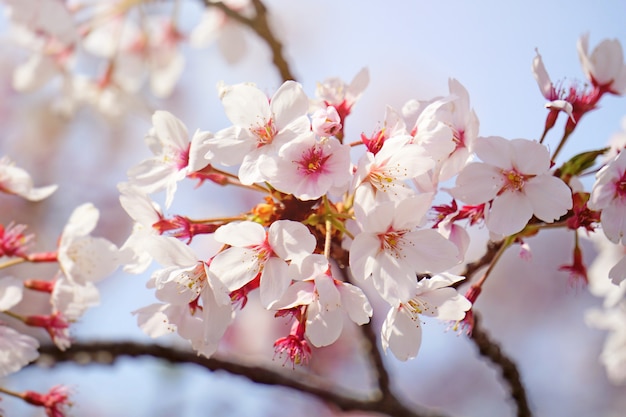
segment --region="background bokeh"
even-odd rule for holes
[[[542,132],[547,110],[529,67],[538,47],[552,80],[583,81],[575,43],[584,32],[591,32],[591,47],[604,38],[617,38],[626,46],[626,3],[579,1],[399,1],[319,0],[314,2],[266,0],[275,31],[284,44],[286,55],[298,80],[312,97],[317,82],[336,76],[348,81],[363,67],[369,67],[371,83],[346,124],[349,142],[380,127],[386,104],[399,109],[408,99],[426,100],[446,94],[448,78],[456,78],[466,87],[480,122],[480,136],[538,139]],[[488,331],[518,363],[536,416],[622,416],[626,414],[626,388],[611,386],[598,359],[606,333],[585,326],[585,310],[602,304],[585,289],[569,286],[567,273],[557,271],[558,266],[570,262],[573,235],[555,230],[529,240],[533,255],[530,261],[521,260],[515,247],[508,251],[487,284],[476,306]],[[97,233],[121,245],[132,225],[119,205],[116,184],[126,179],[126,170],[150,155],[142,140],[150,125],[151,112],[139,109],[115,120],[84,108],[70,119],[60,117],[50,110],[58,86],[51,85],[36,93],[20,94],[11,90],[11,69],[24,59],[24,52],[10,43],[4,21],[0,67],[0,155],[9,155],[32,174],[37,184],[58,183],[60,189],[46,201],[35,204],[0,194],[0,223],[25,222],[37,233],[37,248],[51,248],[73,208],[90,200],[102,211]],[[2,382],[15,389],[46,389],[59,383],[71,386],[75,391],[72,415],[79,416],[311,416],[335,415],[333,409],[290,390],[254,385],[241,378],[187,366],[171,367],[150,359],[124,359],[109,367],[64,365],[51,370],[30,368]],[[512,416],[511,405],[496,371],[480,359],[473,344],[438,322],[427,321],[420,356],[404,364],[386,356],[394,385],[406,401],[441,409],[453,416]],[[167,109],[183,120],[192,132],[197,128],[214,131],[229,126],[215,88],[217,83],[253,82],[271,94],[281,83],[265,45],[246,29],[247,53],[241,62],[229,66],[215,46],[200,50],[185,47],[186,69],[171,98],[158,100],[145,94],[146,109]],[[77,340],[148,340],[137,327],[130,312],[155,301],[145,286],[150,271],[139,277],[119,272],[101,284],[102,304],[87,313],[72,333]],[[221,352],[279,368],[282,360],[273,360],[272,342],[289,328],[261,312],[253,299],[224,340]],[[365,393],[372,378],[353,343],[355,332],[351,327],[336,346],[317,350],[310,369],[347,388]],[[182,183],[170,212],[202,217],[237,213],[255,203],[255,197],[210,185],[194,189],[193,182]],[[599,110],[586,115],[560,157],[565,158],[579,151],[600,148],[620,129],[626,110],[624,98],[604,97]],[[182,1],[183,30],[189,30],[199,21],[200,1]],[[0,405],[8,417],[42,414],[7,397]],[[11,274],[48,277],[54,272],[42,265],[30,270],[14,268]],[[486,235],[478,230],[468,260],[482,255]],[[562,118],[545,143],[554,148],[559,141]],[[375,323],[379,327],[387,308],[382,304],[375,305]],[[591,263],[595,248],[587,241],[584,258]],[[211,239],[197,239],[196,248],[211,247]],[[158,343],[186,345],[172,337]]]

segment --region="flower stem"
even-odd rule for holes
[[[9,260],[1,264],[0,265],[0,269],[2,269],[10,267],[27,261],[26,260],[25,258],[15,258],[10,260]]]
[[[514,234],[505,238],[503,245],[499,249],[493,258],[488,268],[483,275],[474,286],[477,287],[481,287],[484,283],[493,270],[495,266],[503,254],[506,250],[515,240]]]

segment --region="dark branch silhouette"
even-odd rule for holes
[[[322,379],[297,371],[291,371],[293,375],[257,366],[216,358],[207,358],[189,351],[152,344],[145,344],[129,342],[89,342],[75,344],[65,351],[60,351],[53,344],[40,347],[40,361],[51,367],[61,362],[74,362],[82,365],[93,364],[111,364],[120,357],[133,357],[148,356],[165,360],[175,364],[195,364],[211,371],[225,371],[232,374],[242,376],[255,383],[287,387],[318,398],[330,406],[345,411],[360,411],[381,413],[392,416],[421,417],[446,417],[445,414],[417,406],[409,407],[400,402],[390,391],[376,399],[365,399],[352,395]]]

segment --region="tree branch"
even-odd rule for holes
[[[490,337],[480,325],[480,316],[474,311],[474,326],[472,331],[471,338],[478,348],[481,355],[486,358],[499,368],[505,383],[509,386],[510,396],[513,400],[517,408],[517,417],[531,417],[532,414],[528,402],[524,386],[521,381],[521,377],[516,365],[510,358],[503,353],[499,345],[494,341]]]
[[[232,374],[242,376],[256,383],[281,386],[314,396],[332,406],[344,411],[356,411],[375,412],[395,416],[418,417],[445,417],[444,414],[421,407],[409,408],[403,404],[390,392],[378,399],[373,400],[361,399],[337,389],[325,382],[308,375],[303,376],[301,372],[296,372],[294,377],[266,368],[244,364],[216,358],[206,358],[188,351],[151,344],[151,345],[129,342],[93,342],[89,343],[75,343],[65,351],[60,351],[53,344],[40,347],[40,361],[51,367],[61,362],[74,362],[80,364],[111,364],[120,357],[127,356],[132,357],[149,356],[165,360],[171,363],[188,363],[195,364],[211,371],[225,371]]]
[[[296,80],[291,72],[289,64],[282,53],[283,45],[276,37],[269,26],[267,9],[261,0],[251,0],[255,9],[255,15],[251,19],[230,8],[222,2],[213,2],[209,0],[204,0],[205,7],[215,7],[220,10],[227,16],[250,28],[262,39],[267,43],[272,53],[272,60],[274,65],[278,70],[283,81],[292,80]]]

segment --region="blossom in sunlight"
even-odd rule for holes
[[[16,372],[39,356],[38,350],[39,344],[37,340],[30,336],[22,334],[12,328],[0,323],[0,378]]]
[[[457,292],[451,285],[464,278],[449,274],[441,274],[429,278],[425,278],[419,281],[410,297],[397,303],[393,304],[382,326],[381,335],[382,346],[384,350],[390,349],[397,358],[404,361],[417,356],[421,343],[422,335],[420,316],[434,317],[443,321],[458,321],[463,319],[466,313],[472,306],[471,302]]]
[[[589,56],[589,34],[587,33],[580,37],[577,45],[579,57],[582,67],[584,73],[594,86],[607,91],[613,94],[621,95],[626,94],[626,65],[621,44],[618,39],[606,39],[596,46]]]
[[[429,208],[430,196],[421,195],[395,203],[391,202],[379,204],[364,217],[357,212],[357,221],[361,224],[362,232],[356,235],[350,248],[349,259],[350,269],[357,280],[371,280],[383,299],[393,305],[408,299],[413,292],[416,284],[416,273],[438,273],[452,267],[460,261],[457,247],[434,229],[417,229]]]
[[[16,166],[7,156],[0,158],[0,192],[3,192],[20,196],[31,201],[39,201],[44,199],[51,195],[57,189],[57,185],[52,185],[41,187],[34,187],[32,178],[26,171]]]
[[[456,186],[449,192],[456,198],[472,205],[491,202],[489,210],[485,214],[487,227],[491,232],[502,235],[510,235],[520,231],[524,228],[533,215],[545,222],[551,223],[563,216],[572,206],[572,193],[569,187],[560,179],[553,176],[550,172],[550,156],[546,147],[536,142],[524,139],[507,140],[499,137],[478,138],[475,147],[475,153],[483,162],[470,163],[461,171],[456,180]]]
[[[151,254],[164,268],[154,272],[149,283],[149,287],[155,287],[157,299],[167,303],[156,310],[149,309],[153,317],[163,315],[168,318],[164,323],[176,330],[184,338],[190,340],[194,349],[208,357],[214,353],[222,336],[233,319],[233,310],[228,290],[217,277],[209,272],[207,266],[194,252],[191,248],[175,238],[156,236],[145,242]]]
[[[319,98],[321,102],[316,106],[323,107],[333,106],[339,115],[342,126],[341,131],[343,135],[343,126],[345,126],[345,119],[351,112],[352,108],[361,96],[369,83],[369,70],[363,67],[355,76],[349,84],[340,79],[335,77],[327,79],[317,85],[316,94]]]
[[[611,242],[616,243],[626,244],[626,151],[622,151],[611,161],[600,170],[596,176],[596,181],[593,187],[590,198],[588,203],[588,207],[593,210],[601,210],[600,220],[604,233]]]
[[[213,136],[210,132],[196,131],[190,141],[186,126],[180,120],[170,113],[165,111],[156,111],[152,117],[153,126],[145,137],[146,143],[155,156],[146,160],[129,170],[128,174],[131,185],[143,192],[149,194],[162,190],[166,190],[166,209],[172,204],[178,181],[183,179],[189,174],[202,169],[208,165],[208,161],[203,157],[206,152],[205,141]]]
[[[346,188],[351,179],[350,160],[350,146],[341,144],[337,139],[331,137],[317,140],[312,132],[300,136],[283,146],[276,157],[266,158],[260,166],[261,171],[272,186],[282,192],[290,194],[301,200],[316,200],[334,188],[338,189],[342,187]]]
[[[355,190],[355,203],[368,211],[378,203],[389,201],[401,201],[414,195],[415,191],[408,186],[405,181],[424,173],[434,166],[434,162],[421,146],[407,143],[408,139],[406,135],[385,139],[383,146],[375,155],[367,151],[358,162],[352,185]]]
[[[373,313],[372,307],[361,289],[348,283],[338,281],[331,275],[329,262],[323,255],[315,254],[307,257],[302,261],[302,267],[304,280],[294,282],[287,290],[281,299],[271,307],[275,309],[290,309],[300,306],[308,306],[306,313],[306,336],[314,346],[318,347],[330,345],[338,339],[343,329],[344,311],[357,325],[362,325],[368,322]]]
[[[60,237],[57,257],[61,270],[70,281],[83,285],[89,282],[97,282],[112,274],[119,265],[125,261],[125,257],[119,250],[115,244],[104,238],[92,237],[91,233],[95,228],[99,218],[99,211],[92,203],[86,203],[76,208],[72,213]]]
[[[316,244],[315,238],[304,224],[288,220],[280,220],[271,224],[267,232],[260,224],[249,221],[227,224],[218,228],[214,235],[216,241],[232,246],[217,254],[210,263],[209,270],[223,282],[230,291],[239,289],[260,275],[260,295],[261,303],[267,308],[281,298],[291,283],[294,273],[286,261],[299,261],[305,256],[312,253]]]
[[[207,141],[208,151],[206,157],[215,163],[227,166],[241,164],[238,175],[241,182],[247,185],[267,179],[259,169],[265,158],[276,155],[282,146],[302,134],[310,131],[310,122],[307,116],[308,99],[300,84],[293,81],[285,81],[270,99],[259,89],[249,84],[240,84],[232,86],[223,86],[220,95],[227,116],[234,125],[216,133],[215,138]]]

